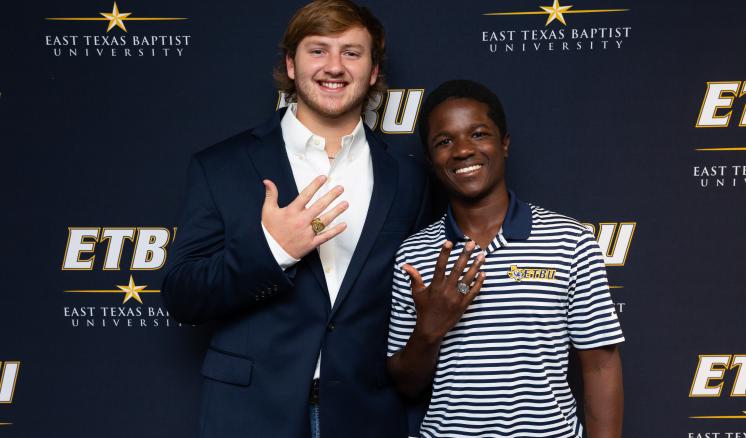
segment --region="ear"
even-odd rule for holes
[[[294,61],[292,57],[288,54],[286,54],[285,59],[287,75],[291,80],[295,80],[294,63]]]
[[[508,158],[509,147],[510,143],[510,135],[508,132],[503,138],[502,142],[502,146],[504,158]]]
[[[370,86],[373,86],[377,81],[378,76],[379,72],[379,65],[377,64],[375,65],[374,65],[372,70],[371,73],[371,77],[369,82]]]

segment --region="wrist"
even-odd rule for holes
[[[285,250],[286,246],[283,242],[276,240],[267,227],[262,221],[261,225],[265,238],[271,253],[280,267],[284,270],[300,261],[301,257],[297,257],[289,251]]]
[[[423,328],[417,324],[416,324],[411,336],[411,340],[412,339],[420,345],[429,348],[439,348],[440,345],[444,337],[444,334],[434,333]]]

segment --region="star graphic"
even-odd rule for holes
[[[109,24],[107,30],[107,34],[115,25],[121,29],[126,32],[127,31],[123,21],[132,13],[120,13],[117,6],[116,2],[114,2],[113,9],[111,13],[107,13],[99,12],[102,16],[109,20]]]
[[[560,6],[559,0],[554,0],[553,5],[551,6],[540,6],[549,16],[544,26],[547,26],[556,19],[566,26],[566,22],[564,18],[563,13],[567,11],[574,6],[571,5],[567,6]]]
[[[147,285],[143,285],[141,286],[135,285],[132,275],[131,274],[128,286],[117,285],[118,288],[125,292],[123,304],[129,300],[133,298],[137,301],[142,304],[143,303],[139,293],[145,289]]]

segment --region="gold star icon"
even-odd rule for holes
[[[567,25],[563,15],[568,10],[573,7],[572,5],[566,6],[560,6],[559,0],[554,0],[553,5],[551,6],[540,6],[540,8],[544,10],[549,15],[545,24],[547,26],[556,19],[564,25]]]
[[[107,34],[113,27],[117,26],[124,31],[127,32],[124,22],[131,13],[120,13],[117,6],[116,2],[114,2],[113,9],[111,13],[107,13],[99,12],[102,16],[109,20],[109,24],[107,30]]]
[[[142,304],[143,303],[139,293],[145,289],[147,285],[143,285],[141,286],[135,285],[132,275],[130,275],[129,284],[126,286],[117,285],[118,288],[125,292],[123,304],[129,300],[133,298],[137,301]]]
[[[132,276],[130,274],[129,284],[125,286],[119,285],[117,290],[90,289],[80,290],[82,289],[69,290],[65,290],[66,293],[104,293],[109,294],[114,293],[121,294],[123,291],[125,294],[123,302],[124,303],[133,298],[137,301],[142,304],[141,294],[146,293],[160,293],[160,290],[151,290],[145,289],[147,285],[136,285]]]
[[[111,13],[99,12],[100,16],[92,17],[49,17],[45,20],[56,21],[108,21],[107,33],[116,26],[126,32],[128,32],[124,24],[124,20],[135,21],[166,21],[185,20],[188,18],[180,17],[132,17],[130,13],[120,13],[116,2],[115,2]]]

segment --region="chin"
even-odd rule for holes
[[[312,102],[312,106],[315,111],[327,117],[332,118],[343,116],[347,114],[355,108],[355,103],[347,100],[338,100],[340,101]]]
[[[460,188],[452,187],[451,185],[448,189],[449,194],[453,197],[463,201],[477,201],[484,198],[485,194],[479,190],[471,190]]]
[[[347,113],[351,110],[351,106],[342,104],[336,105],[319,105],[319,112],[320,112],[328,117],[338,117],[343,115]]]
[[[449,189],[451,192],[463,197],[478,197],[486,191],[486,188],[481,185],[473,184],[466,185],[464,184],[454,185],[456,184],[449,184]]]

